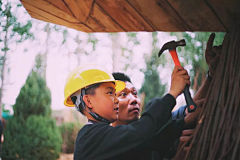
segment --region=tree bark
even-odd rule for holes
[[[203,110],[199,117],[198,123],[196,127],[194,135],[190,145],[190,149],[184,158],[180,157],[182,152],[184,152],[182,147],[177,154],[175,159],[196,160],[213,160],[217,159],[224,160],[233,160],[240,159],[240,90],[240,67],[239,63],[240,57],[240,18],[235,24],[233,28],[230,33],[227,33],[224,39],[223,46],[221,54],[221,58],[219,62],[217,70],[213,78],[213,80],[208,92],[205,103],[203,107]]]

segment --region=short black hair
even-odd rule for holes
[[[120,80],[121,81],[128,82],[132,83],[129,77],[129,76],[126,75],[126,74],[119,72],[113,72],[112,74],[115,80]]]
[[[93,84],[86,87],[85,91],[86,95],[95,95],[95,91],[98,87],[99,89],[99,87],[101,83],[95,83],[97,84]]]

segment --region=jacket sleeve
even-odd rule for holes
[[[170,120],[156,133],[154,140],[151,146],[151,150],[158,154],[158,156],[166,159],[170,159],[173,158],[177,150],[179,139],[184,129],[185,122],[184,119],[185,115],[185,111],[186,105],[185,105],[176,110],[177,111],[172,112],[172,116]]]
[[[177,111],[172,112],[172,116],[170,120],[159,130],[156,133],[153,144],[154,149],[159,148],[170,148],[170,147],[174,142],[176,140],[181,136],[182,132],[184,129],[185,122],[184,119],[185,115],[185,111],[186,105],[185,105],[176,110]]]
[[[169,120],[166,125],[159,130],[156,134],[154,138],[154,143],[153,148],[154,146],[153,150],[156,149],[158,150],[162,148],[169,148],[173,145],[174,141],[178,139],[181,135],[184,128],[184,124],[185,124],[184,118],[180,119],[174,120]]]
[[[84,154],[89,155],[88,158],[90,159],[96,157],[100,159],[109,159],[113,157],[120,156],[129,152],[133,153],[142,150],[143,144],[147,144],[148,141],[152,141],[157,131],[170,119],[171,115],[171,111],[176,103],[175,98],[168,94],[161,99],[157,98],[151,100],[148,104],[148,109],[142,116],[139,120],[128,125],[122,125],[114,127],[109,126],[103,123],[97,124],[85,134],[84,138],[83,146]]]

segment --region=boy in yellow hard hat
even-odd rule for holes
[[[68,75],[65,86],[65,97],[64,104],[68,106],[75,106],[77,110],[86,115],[89,121],[79,132],[77,136],[74,153],[74,160],[101,159],[144,159],[144,157],[139,157],[139,153],[148,152],[149,142],[153,140],[156,133],[159,129],[163,127],[170,117],[172,108],[175,106],[177,97],[182,93],[185,86],[190,84],[189,77],[186,70],[181,67],[175,67],[173,72],[171,85],[169,93],[162,98],[156,98],[151,100],[148,104],[149,109],[141,117],[138,121],[127,125],[122,125],[113,127],[108,124],[115,122],[118,116],[119,105],[118,107],[119,100],[116,98],[115,93],[125,88],[125,83],[114,79],[111,73],[101,66],[95,65],[84,65],[76,68]],[[166,113],[163,115],[160,113]]]

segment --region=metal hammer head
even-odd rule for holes
[[[186,44],[185,40],[183,39],[179,41],[172,41],[165,43],[161,49],[158,54],[158,57],[160,57],[160,56],[163,52],[163,51],[167,49],[170,50],[174,50],[177,48],[175,47],[181,46],[185,46]]]

